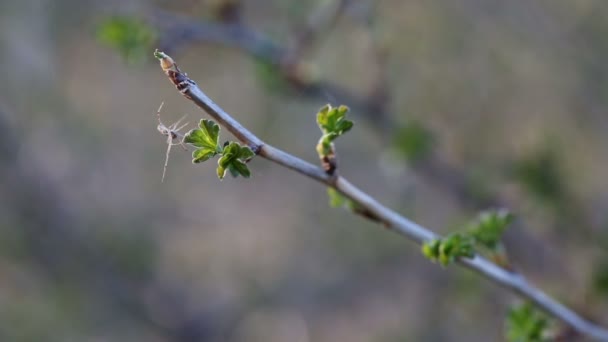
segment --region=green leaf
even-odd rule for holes
[[[336,167],[335,160],[335,151],[332,143],[336,138],[350,130],[353,126],[353,122],[346,119],[345,116],[349,109],[346,106],[332,107],[329,103],[320,109],[317,114],[317,123],[323,134],[316,147],[316,150],[326,172],[333,173]]]
[[[218,152],[221,150],[219,143],[219,133],[220,129],[218,125],[212,120],[202,119],[199,123],[199,128],[190,131],[185,135],[184,140],[185,143],[191,144],[199,148],[204,148],[208,150],[212,150]]]
[[[323,129],[324,131],[324,127],[327,127],[328,123],[328,114],[332,107],[330,104],[327,104],[322,107],[319,110],[317,114],[317,122],[322,131]]]
[[[113,16],[103,21],[99,26],[97,30],[97,39],[104,44],[117,50],[127,62],[132,64],[143,61],[157,38],[157,34],[153,27],[141,20],[136,18],[125,16]]]
[[[239,160],[240,159],[236,159],[232,162],[230,171],[235,170],[239,174],[245,178],[249,178],[251,175],[250,171],[245,163]]]
[[[235,142],[231,142],[224,147],[222,156],[218,161],[217,173],[219,178],[223,179],[228,169],[234,177],[240,175],[248,179],[251,176],[251,172],[245,163],[245,161],[253,157],[254,155],[253,151],[248,146],[242,146]]]
[[[507,340],[513,342],[535,342],[548,341],[543,335],[549,323],[546,317],[529,303],[525,303],[519,306],[511,308],[507,316],[506,329]]]
[[[232,162],[233,159],[235,159],[235,157],[233,153],[226,153],[226,150],[223,151],[225,151],[221,158],[218,161],[218,165],[224,168],[228,168],[228,167]]]
[[[502,209],[504,210],[499,210],[487,211],[480,213],[476,221],[469,227],[469,234],[474,238],[476,243],[489,249],[494,250],[499,246],[501,238],[505,230],[512,221],[513,221],[514,217],[509,211]]]
[[[203,119],[199,122],[199,128],[189,131],[184,137],[184,142],[199,148],[192,152],[193,163],[200,163],[209,159],[222,152],[221,146],[219,144],[219,134],[220,128],[214,121]]]
[[[192,155],[193,161],[193,163],[200,163],[205,161],[217,155],[217,152],[214,150],[212,150],[204,148],[200,148],[193,151]]]
[[[255,156],[255,153],[247,146],[240,146],[238,157],[240,160],[245,161],[249,160]]]
[[[475,253],[473,246],[473,242],[470,236],[457,233],[453,233],[441,239],[435,239],[422,245],[422,253],[429,259],[435,262],[439,262],[442,266],[446,266],[459,258],[464,257],[470,258],[474,257]]]
[[[329,187],[327,188],[327,192],[329,199],[329,203],[331,207],[336,208],[344,206],[347,202],[347,199],[345,198],[336,190],[333,188]]]
[[[353,126],[353,122],[346,119],[345,116],[349,109],[346,106],[342,105],[336,108],[332,107],[329,103],[319,110],[317,114],[317,123],[324,134],[328,135],[328,139],[331,141],[350,130]]]
[[[231,163],[228,168],[228,172],[230,172],[231,176],[234,178],[238,177],[240,173],[239,172]]]
[[[219,164],[219,162],[218,162],[217,175],[220,180],[224,178],[226,173],[226,168]]]
[[[426,242],[422,245],[422,249],[423,255],[424,255],[429,259],[433,261],[437,260],[439,256],[439,249],[441,244],[441,240],[439,239],[436,239]]]

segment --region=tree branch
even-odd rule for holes
[[[210,115],[242,142],[250,146],[254,152],[260,156],[275,163],[309,177],[336,190],[360,207],[386,227],[419,244],[440,237],[432,231],[410,220],[378,202],[378,201],[355,186],[343,177],[336,174],[332,176],[327,174],[320,168],[265,143],[259,138],[242,126],[205,94],[200,89],[186,74],[181,71],[170,57],[161,52],[155,52],[155,56],[160,59],[161,68],[181,93]],[[600,341],[608,341],[608,330],[585,319],[575,312],[557,301],[526,281],[523,275],[506,270],[477,254],[472,259],[462,258],[458,261],[461,265],[478,273],[484,277],[530,301],[548,314],[564,322],[578,332]]]
[[[299,95],[311,98],[321,98],[325,100],[329,97],[341,103],[346,103],[357,112],[364,113],[369,117],[365,118],[379,130],[393,126],[393,122],[386,122],[391,119],[383,112],[378,110],[378,101],[372,98],[363,98],[336,84],[325,80],[317,79],[304,79],[302,74],[298,72],[298,65],[301,61],[293,57],[291,50],[280,45],[262,33],[251,28],[239,22],[225,23],[221,22],[195,21],[185,17],[160,10],[156,10],[146,18],[152,25],[159,28],[161,37],[158,42],[159,48],[168,53],[173,53],[187,44],[195,42],[211,43],[238,50],[268,64],[275,66],[285,80],[297,91]]]
[[[299,96],[330,101],[336,103],[347,103],[354,114],[362,118],[376,131],[377,135],[382,141],[387,142],[394,138],[397,128],[402,126],[395,118],[390,108],[390,94],[385,65],[387,56],[384,46],[373,41],[373,67],[378,69],[378,73],[366,95],[359,95],[340,85],[324,78],[306,78],[297,66],[303,61],[300,57],[293,54],[292,50],[298,48],[287,44],[280,44],[261,32],[240,21],[225,21],[219,22],[197,21],[161,10],[154,10],[147,19],[151,24],[160,29],[161,35],[159,42],[161,49],[177,50],[190,42],[210,43],[236,49],[257,59],[276,67],[278,73],[295,92]],[[480,197],[465,170],[455,166],[437,149],[432,149],[429,153],[421,158],[407,162],[410,168],[419,177],[428,183],[439,188],[466,210],[476,210],[491,207],[512,207],[512,199],[503,191],[494,191],[486,196]],[[331,28],[339,16],[353,2],[346,0],[334,0],[334,7],[319,19],[313,19],[318,15],[312,14],[310,22],[318,21],[320,27]],[[587,215],[581,213],[575,221],[582,228],[569,241],[589,235],[599,228]],[[513,225],[512,231],[524,237],[526,241],[535,241],[523,220],[517,220]],[[369,3],[363,14],[363,21],[372,31],[373,21],[373,3]],[[311,39],[322,38],[317,30]],[[535,248],[543,247],[536,243],[532,242]],[[319,11],[326,7],[321,6]],[[577,207],[571,204],[570,208]]]

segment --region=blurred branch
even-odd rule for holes
[[[416,125],[409,122],[404,126],[395,121],[396,114],[390,112],[390,91],[386,65],[387,61],[387,49],[377,31],[374,12],[376,3],[369,2],[348,6],[353,1],[333,1],[325,2],[315,11],[309,20],[309,27],[315,26],[314,32],[305,34],[305,41],[311,42],[322,37],[320,28],[330,29],[336,22],[340,14],[348,9],[351,15],[362,22],[367,28],[371,53],[369,67],[373,70],[367,95],[358,95],[341,86],[307,74],[307,67],[301,56],[294,56],[293,51],[276,43],[262,33],[256,31],[245,25],[241,19],[241,5],[239,0],[220,0],[215,16],[220,18],[221,22],[197,21],[161,10],[154,10],[147,18],[148,23],[157,28],[159,34],[152,34],[150,28],[144,28],[139,21],[131,22],[119,17],[116,22],[126,24],[119,29],[126,31],[127,40],[118,42],[119,46],[132,44],[133,40],[140,41],[142,37],[160,37],[158,42],[163,49],[171,51],[193,42],[210,42],[238,49],[272,67],[285,81],[283,85],[290,86],[298,96],[328,99],[334,103],[347,103],[353,109],[353,113],[361,115],[378,133],[379,138],[385,141],[400,139],[401,131],[414,129]],[[405,155],[410,168],[420,177],[450,196],[467,209],[475,209],[504,206],[511,201],[503,192],[479,193],[479,188],[473,183],[468,171],[452,165],[438,150],[428,147],[415,158]],[[584,227],[596,226],[583,212],[573,221]],[[568,204],[569,212],[582,206]],[[315,14],[329,7],[328,14],[323,15]],[[133,56],[147,49],[135,49]],[[525,225],[518,219],[517,224],[519,228]],[[520,234],[525,234],[526,229],[519,229]],[[583,234],[577,234],[572,238],[580,238]],[[532,240],[530,236],[526,233],[526,240]],[[132,55],[127,48],[126,56]],[[139,42],[145,46],[147,40]],[[224,15],[226,11],[233,14]]]
[[[347,103],[355,114],[361,114],[380,134],[385,140],[398,125],[389,113],[389,92],[386,74],[379,74],[368,97],[363,98],[338,85],[322,80],[305,80],[297,72],[297,67],[289,63],[291,54],[289,50],[276,43],[261,33],[239,23],[225,23],[196,21],[160,10],[156,10],[149,20],[162,31],[159,43],[159,49],[169,53],[175,52],[184,46],[193,42],[202,42],[218,44],[237,49],[274,66],[297,91],[299,95],[326,100],[329,95],[334,103]],[[460,170],[450,166],[436,152],[410,164],[414,171],[459,200],[464,200],[469,206],[477,208],[486,206],[487,202],[498,203],[504,201],[498,198],[487,201],[480,201],[470,188],[465,174]],[[375,46],[376,67],[382,72],[382,67],[386,62],[386,55],[381,46]],[[368,25],[372,24],[368,13],[365,18]]]
[[[265,35],[239,22],[221,22],[195,21],[183,16],[176,15],[162,10],[156,10],[147,18],[154,26],[159,28],[161,33],[158,45],[159,49],[169,53],[174,53],[186,45],[196,42],[212,43],[239,50],[275,67],[284,79],[302,96],[313,98],[320,98],[325,101],[329,97],[340,103],[346,103],[357,112],[366,114],[366,119],[378,129],[382,130],[393,125],[386,121],[391,119],[383,112],[379,110],[378,101],[373,98],[363,98],[340,86],[324,80],[311,78],[303,71],[301,58],[293,58],[294,54],[288,49],[276,43]],[[309,34],[309,40],[319,33]]]
[[[260,32],[239,22],[219,22],[197,21],[161,10],[155,10],[148,20],[161,31],[160,48],[169,51],[176,51],[192,42],[203,42],[217,44],[239,50],[276,67],[277,71],[283,76],[296,91],[299,96],[325,100],[330,97],[334,103],[346,103],[356,115],[361,115],[378,133],[381,139],[390,139],[400,125],[394,119],[390,112],[390,91],[386,71],[387,55],[384,46],[371,37],[373,45],[373,65],[378,71],[367,97],[355,94],[343,87],[321,79],[307,79],[297,72],[299,60],[289,58],[291,52]],[[474,210],[492,207],[511,207],[509,199],[500,193],[495,193],[480,197],[471,183],[466,171],[451,164],[437,151],[432,150],[427,155],[409,162],[409,167],[422,179],[439,188],[465,208]],[[371,31],[374,27],[374,4],[370,3],[365,7],[359,9],[359,18]],[[326,22],[335,22],[338,16],[347,6],[348,1],[341,1],[339,6],[333,7],[332,15],[324,17]],[[518,234],[525,234],[527,242],[535,240],[528,232],[522,220],[517,220],[515,224]],[[316,31],[310,38],[319,37],[320,31]],[[541,248],[539,243],[535,243],[535,249]],[[332,27],[326,23],[323,27]]]
[[[350,3],[352,0],[324,0],[314,11],[309,17],[305,26],[296,33],[293,45],[289,52],[289,60],[293,59],[297,60],[304,54],[319,37],[323,33],[330,31],[332,27],[336,24],[340,16]]]
[[[385,227],[398,233],[419,244],[438,238],[439,236],[430,230],[412,221],[383,205],[338,174],[329,175],[320,168],[263,142],[262,140],[241,125],[199,89],[195,82],[190,79],[177,66],[170,57],[163,53],[156,53],[164,72],[181,93],[216,120],[242,142],[248,145],[261,157],[313,179],[336,190],[351,201],[373,221],[379,221]],[[572,310],[558,302],[528,282],[523,275],[506,270],[477,254],[472,258],[460,258],[459,264],[476,272],[488,279],[530,301],[550,315],[559,319],[580,333],[601,341],[608,341],[608,330],[585,319]]]

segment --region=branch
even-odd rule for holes
[[[419,244],[440,237],[430,230],[412,221],[383,205],[338,174],[329,175],[322,169],[272,146],[265,143],[251,132],[242,126],[198,88],[198,86],[182,72],[170,57],[163,53],[158,51],[154,54],[160,61],[161,67],[171,81],[184,96],[206,112],[261,157],[313,179],[334,189],[353,202],[376,220],[389,229],[394,231]],[[585,319],[569,308],[563,305],[531,284],[520,274],[508,271],[477,254],[472,259],[460,258],[459,263],[501,286],[532,302],[548,314],[562,321],[580,333],[601,341],[608,341],[608,330]]]
[[[374,48],[374,64],[381,72],[373,82],[368,96],[359,96],[341,85],[322,79],[305,79],[298,72],[297,64],[302,61],[294,57],[290,49],[274,41],[263,33],[238,21],[213,22],[193,20],[183,16],[156,9],[146,19],[161,31],[161,38],[158,43],[161,49],[169,53],[180,49],[185,45],[195,42],[216,44],[237,50],[276,67],[278,72],[296,92],[298,96],[325,100],[329,97],[332,102],[347,103],[354,113],[359,115],[376,130],[381,139],[390,139],[396,128],[401,126],[390,112],[390,91],[388,87],[386,73],[382,71],[386,62],[386,56],[381,45]],[[465,171],[452,165],[439,153],[432,151],[429,155],[409,163],[410,168],[420,177],[429,183],[440,188],[467,209],[509,206],[510,199],[499,192],[485,198],[480,198],[471,185]],[[349,1],[340,0],[330,13],[325,15],[321,27],[330,27],[340,12],[347,6]],[[588,217],[582,216],[578,222],[581,227],[593,227],[594,225]],[[522,227],[526,224],[518,219],[517,226]],[[370,25],[371,20],[367,14],[366,25]],[[521,227],[520,233],[527,231]],[[319,36],[319,31],[312,35]]]
[[[351,0],[335,0],[323,2],[312,12],[303,28],[295,35],[294,42],[290,52],[290,57],[297,60],[306,50],[308,50],[315,41],[322,33],[330,31],[332,27],[336,24],[341,15],[351,2]]]
[[[367,120],[378,129],[382,130],[387,127],[393,127],[392,122],[386,122],[391,119],[386,113],[378,108],[378,102],[373,98],[364,98],[355,94],[341,86],[325,80],[317,79],[307,79],[299,70],[300,59],[292,58],[293,53],[288,49],[277,43],[264,34],[238,22],[225,23],[221,22],[197,21],[161,10],[156,10],[146,18],[152,25],[159,28],[161,35],[158,44],[160,49],[168,53],[172,53],[179,50],[185,45],[195,42],[211,43],[238,50],[268,64],[275,66],[285,80],[295,89],[299,95],[311,98],[321,98],[325,100],[329,97],[340,103],[347,103],[356,112],[368,114]]]

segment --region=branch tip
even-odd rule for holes
[[[169,56],[164,53],[165,52],[160,51],[157,49],[155,49],[154,53],[154,57],[160,60]]]

